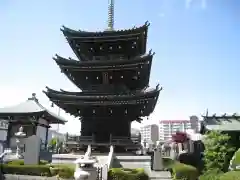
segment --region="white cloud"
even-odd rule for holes
[[[201,7],[202,9],[206,9],[207,5],[207,0],[185,0],[185,6],[188,10],[190,8],[193,2],[197,1],[201,2]]]
[[[159,13],[158,16],[161,17],[165,17],[165,13]]]

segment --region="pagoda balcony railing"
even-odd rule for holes
[[[114,136],[110,135],[109,137],[109,141],[104,143],[104,144],[115,145],[136,145],[140,143],[139,138],[133,138],[121,136]],[[74,138],[72,137],[67,139],[67,141],[72,141],[79,142],[81,144],[98,144],[98,142],[96,142],[95,135],[91,135],[93,136],[75,136]]]

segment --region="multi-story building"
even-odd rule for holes
[[[159,140],[166,140],[171,139],[173,133],[174,135],[177,131],[186,132],[186,130],[191,129],[191,125],[190,120],[160,120],[159,123]]]
[[[150,125],[148,125],[141,127],[140,132],[141,134],[141,138],[143,141],[155,143],[159,140],[159,130],[158,125],[154,124]]]

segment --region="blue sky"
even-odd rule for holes
[[[142,25],[147,20],[151,23],[148,37],[148,49],[152,49],[156,53],[152,67],[151,80],[151,85],[154,86],[159,82],[164,88],[160,96],[159,101],[154,113],[150,118],[150,122],[156,122],[161,119],[188,119],[190,115],[202,115],[208,107],[210,113],[239,112],[240,102],[239,90],[240,86],[239,76],[240,60],[240,52],[238,48],[240,44],[240,18],[238,10],[240,6],[240,0],[205,0],[204,4],[201,0],[193,0],[187,5],[188,0],[115,0],[115,29],[122,29]],[[35,91],[40,101],[48,108],[51,104],[42,92],[46,85],[54,89],[77,90],[75,86],[62,74],[55,63],[51,58],[57,53],[65,57],[75,57],[59,29],[63,25],[75,29],[81,29],[94,31],[106,29],[107,13],[107,0],[43,0],[39,1],[25,0],[0,0],[0,7],[0,59],[1,63],[0,80],[0,106],[7,106],[16,104],[27,99]],[[79,122],[61,112],[63,116],[69,118],[69,123],[61,130],[66,131],[79,132]]]

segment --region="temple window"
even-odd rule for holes
[[[96,78],[97,79],[99,79],[98,75]]]
[[[111,45],[109,48],[111,51],[113,49]]]
[[[126,110],[128,109],[125,109],[125,113],[126,115],[128,111]]]
[[[140,72],[138,70],[137,74],[140,75]]]
[[[93,114],[95,114],[95,109],[93,109]]]
[[[85,77],[87,81],[88,77],[88,76]]]
[[[110,113],[112,114],[112,109],[110,109]]]
[[[135,40],[133,43],[135,46],[137,44]]]
[[[136,48],[134,47],[136,46],[132,46],[132,49]]]
[[[111,79],[112,79],[112,76],[108,77]]]
[[[121,79],[123,79],[123,76],[121,76]]]
[[[101,51],[103,49],[101,45],[100,48]]]
[[[118,48],[121,49],[122,48],[119,44]]]

